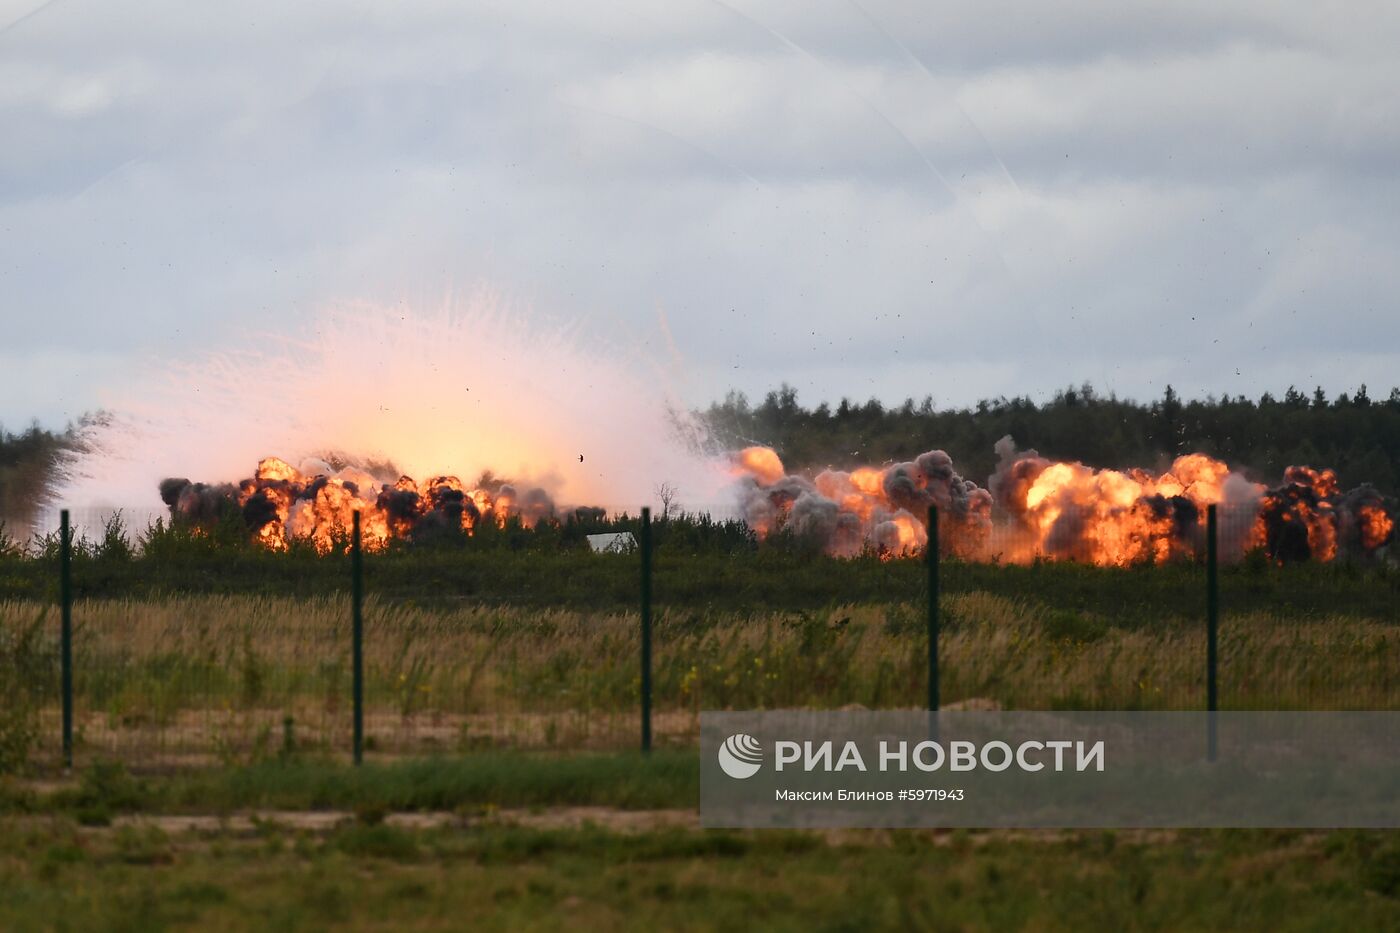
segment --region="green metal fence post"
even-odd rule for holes
[[[930,505],[928,516],[928,543],[926,552],[928,580],[927,613],[928,648],[928,711],[937,712],[940,706],[939,659],[939,611],[940,593],[939,514],[936,505]]]
[[[363,645],[361,515],[357,509],[353,514],[351,552],[352,592],[352,669],[353,739],[353,760],[356,765],[361,764],[363,756]]]
[[[652,569],[650,508],[643,506],[641,514],[640,536],[641,578],[641,679],[640,687],[641,699],[641,748],[644,753],[649,753],[652,745],[651,707],[652,703],[651,650],[652,623],[651,612],[651,579]]]
[[[1218,526],[1216,505],[1212,504],[1208,506],[1207,525],[1207,696],[1208,718],[1208,760],[1215,761],[1217,754],[1217,722],[1218,700],[1217,672],[1218,652]]]
[[[73,701],[71,585],[71,539],[70,512],[65,508],[61,513],[60,570],[61,636],[62,744],[63,763],[66,768],[71,769],[73,764]]]

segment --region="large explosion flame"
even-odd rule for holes
[[[308,460],[299,469],[273,456],[261,461],[254,476],[236,485],[194,483],[182,478],[170,478],[160,483],[160,492],[173,518],[200,528],[219,521],[226,506],[235,503],[245,524],[260,543],[277,550],[286,550],[291,538],[306,540],[322,553],[331,550],[352,526],[354,513],[360,513],[363,545],[379,550],[392,539],[419,540],[452,530],[472,534],[483,520],[502,525],[514,516],[527,526],[554,515],[555,503],[545,490],[533,487],[519,492],[514,485],[486,476],[470,489],[457,476],[436,476],[419,483],[405,475],[386,483],[362,469],[348,465],[337,470],[323,460]]]
[[[254,352],[216,353],[171,369],[156,367],[109,406],[119,413],[86,438],[88,453],[61,497],[98,506],[139,508],[157,492],[172,516],[199,526],[235,505],[253,537],[276,549],[300,537],[328,550],[359,511],[366,543],[375,548],[395,539],[417,540],[443,528],[473,533],[482,522],[534,524],[557,519],[556,501],[621,511],[655,500],[660,484],[681,488],[689,502],[714,502],[737,477],[739,514],[761,539],[785,529],[812,538],[830,555],[851,556],[871,548],[888,557],[916,553],[927,544],[927,507],[937,505],[943,516],[942,547],[971,560],[1071,559],[1112,566],[1198,554],[1208,505],[1220,506],[1222,554],[1229,559],[1259,549],[1277,561],[1330,560],[1344,554],[1374,558],[1394,539],[1394,511],[1370,485],[1342,493],[1332,471],[1291,466],[1271,489],[1200,453],[1178,457],[1166,471],[1096,469],[1017,450],[1009,437],[997,445],[999,464],[985,487],[958,474],[949,455],[936,449],[907,462],[803,475],[788,473],[775,450],[752,446],[725,459],[704,454],[705,432],[663,391],[664,373],[650,361],[584,347],[566,330],[533,328],[485,291],[462,304],[424,315],[402,308],[363,307],[323,316],[302,340],[265,337]],[[258,470],[242,482],[230,482],[255,462]]]
[[[1222,556],[1229,560],[1258,549],[1276,561],[1332,560],[1342,553],[1371,558],[1393,538],[1395,521],[1382,496],[1369,484],[1341,494],[1334,472],[1297,466],[1286,469],[1282,484],[1272,489],[1251,481],[1219,461],[1198,453],[1178,457],[1167,472],[1096,470],[1080,463],[1051,461],[1032,451],[1017,451],[1009,436],[997,444],[999,463],[986,489],[957,474],[947,453],[934,449],[909,462],[849,471],[825,470],[811,478],[787,473],[776,451],[754,446],[734,455],[744,518],[761,538],[783,528],[820,540],[828,553],[850,557],[870,547],[888,556],[916,553],[927,545],[926,518],[930,504],[940,508],[941,547],[964,559],[1024,562],[1036,559],[1070,559],[1103,565],[1158,562],[1199,553],[1203,542],[1208,505],[1219,507]]]
[[[271,543],[278,537],[261,518],[274,512],[291,533],[319,534],[323,523],[300,504],[309,497],[323,511],[347,513],[348,504],[378,506],[384,482],[395,486],[403,473],[423,480],[385,500],[383,524],[392,535],[409,514],[453,511],[457,491],[473,501],[461,507],[468,516],[491,498],[495,514],[517,511],[528,518],[543,500],[633,509],[653,499],[660,482],[679,488],[693,501],[714,501],[727,479],[723,466],[698,453],[699,430],[687,412],[669,396],[664,369],[641,351],[589,346],[568,326],[545,327],[484,290],[436,311],[360,306],[323,314],[298,337],[244,334],[237,349],[221,349],[174,364],[156,365],[104,403],[116,415],[87,438],[89,452],[75,467],[73,481],[58,493],[63,501],[134,512],[182,503],[197,514],[199,499],[263,461],[251,490],[226,489]],[[439,476],[447,470],[466,480],[491,473],[512,478],[516,491]],[[161,477],[217,481],[216,486],[181,491],[156,485]],[[284,459],[282,467],[265,460],[270,454]]]
[[[742,517],[760,539],[784,529],[817,540],[828,554],[851,557],[872,549],[886,558],[916,554],[928,545],[926,518],[931,504],[941,511],[942,548],[964,559],[1024,562],[1039,558],[1076,560],[1102,565],[1124,565],[1191,557],[1202,548],[1208,506],[1217,505],[1221,514],[1220,547],[1227,560],[1257,549],[1278,562],[1331,561],[1343,553],[1372,559],[1392,540],[1395,524],[1384,498],[1370,485],[1341,494],[1333,471],[1290,466],[1279,486],[1267,489],[1202,453],[1179,456],[1167,472],[1096,470],[1079,463],[1051,461],[1004,438],[997,446],[1000,462],[986,489],[958,474],[949,455],[936,449],[906,462],[849,471],[825,470],[811,478],[787,472],[775,450],[749,447],[732,455]],[[308,540],[322,552],[331,549],[359,511],[366,545],[376,549],[395,539],[414,541],[450,529],[472,535],[483,521],[502,525],[513,518],[528,526],[558,518],[550,493],[540,488],[520,488],[486,476],[472,486],[451,475],[418,481],[384,472],[308,459],[298,468],[271,456],[259,462],[255,475],[238,483],[208,484],[168,478],[159,489],[174,518],[197,526],[215,522],[229,504],[236,504],[251,535],[271,548],[284,549],[292,537]]]

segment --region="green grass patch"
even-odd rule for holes
[[[637,753],[563,755],[510,753],[352,765],[317,761],[266,762],[247,767],[210,769],[164,776],[134,776],[113,764],[97,764],[84,771],[76,787],[64,788],[42,798],[16,789],[12,792],[10,812],[38,811],[67,812],[83,823],[101,824],[121,812],[227,812],[246,809],[351,811],[367,816],[362,822],[375,824],[374,814],[398,811],[459,811],[479,813],[501,808],[561,806],[602,806],[629,809],[698,807],[698,766],[694,752],[659,751],[647,756]]]
[[[0,823],[0,927],[7,930],[76,929],[373,929],[424,930],[599,929],[944,930],[1225,929],[1246,931],[1391,930],[1400,920],[1392,834],[1378,832],[1200,831],[1163,834],[1101,832],[1043,833],[849,831],[841,833],[699,831],[672,828],[624,832],[595,826],[555,831],[489,821],[427,830],[350,823],[322,833],[269,823],[256,834],[201,830],[169,835],[148,825],[86,830],[61,819]]]

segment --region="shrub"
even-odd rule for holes
[[[6,625],[0,619],[0,774],[18,772],[25,767],[38,736],[38,710],[41,699],[55,666],[50,646],[45,645],[42,635],[46,612],[42,612],[26,627]]]

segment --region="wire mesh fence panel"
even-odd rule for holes
[[[684,726],[687,738],[697,737],[699,711],[709,709],[845,708],[919,707],[925,695],[925,644],[912,606],[844,606],[798,612],[767,610],[744,613],[668,607],[658,621],[656,685],[658,710],[674,713],[677,730]]]
[[[1329,710],[1395,709],[1400,706],[1400,580],[1383,552],[1374,553],[1348,545],[1348,535],[1357,529],[1314,520],[1317,516],[1295,510],[1280,517],[1244,510],[1223,510],[1220,517],[1223,561],[1220,573],[1220,706],[1227,709],[1306,709]]]
[[[61,720],[62,712],[59,671],[59,613],[55,607],[40,604],[0,601],[0,775],[32,766],[47,770],[59,766],[62,760]]]
[[[179,597],[148,601],[81,601],[74,606],[75,765],[107,757],[141,768],[160,769],[205,765],[250,763],[311,748],[330,755],[348,747],[348,640],[345,636],[346,601],[335,597],[300,600],[251,597]]]
[[[1176,525],[1113,524],[1094,530],[1102,510],[1083,510],[1063,518],[1067,546],[1034,553],[1026,561],[1004,565],[958,558],[956,542],[943,541],[944,632],[942,681],[946,700],[1028,708],[1147,709],[1202,709],[1206,702],[1207,573],[1204,516]],[[1218,685],[1221,708],[1298,708],[1331,709],[1392,708],[1400,701],[1394,649],[1400,580],[1385,553],[1347,547],[1343,525],[1309,527],[1302,519],[1273,517],[1251,504],[1218,507],[1219,650]],[[982,538],[990,552],[1014,554],[1031,531],[997,524]]]
[[[1205,631],[1204,515],[1183,523],[1132,507],[1116,513],[1099,509],[1061,507],[1030,520],[1001,519],[972,531],[953,522],[940,522],[941,645],[940,676],[943,705],[957,708],[1128,710],[1202,708],[1205,700]]]
[[[233,549],[192,539],[170,557],[135,556],[88,538],[74,552],[75,765],[106,757],[140,768],[174,768],[312,754],[348,759],[351,753],[351,625],[349,565],[343,556]],[[370,758],[472,753],[492,749],[625,750],[640,741],[639,554],[530,552],[472,546],[373,553],[365,559],[365,746]],[[1065,710],[1204,709],[1207,700],[1205,516],[1135,505],[1120,514],[1062,508],[1041,528],[1002,516],[974,530],[946,516],[940,522],[940,682],[943,707]],[[796,539],[781,547],[738,543],[732,553],[692,550],[680,527],[656,523],[651,723],[655,746],[695,746],[701,709],[914,709],[928,702],[927,570],[919,552],[871,548],[838,561]],[[1222,709],[1391,709],[1400,704],[1397,603],[1400,577],[1386,551],[1347,545],[1360,530],[1336,520],[1331,537],[1294,508],[1293,516],[1220,506],[1218,701]],[[0,607],[0,762],[22,740],[29,763],[46,770],[62,760],[56,551],[46,538],[29,555],[4,557],[16,597]],[[222,595],[232,588],[280,596]]]
[[[636,747],[638,715],[637,616],[617,613],[463,605],[428,607],[371,600],[366,607],[366,749],[368,754],[397,755],[513,749],[612,749]]]
[[[1267,612],[1224,612],[1221,620],[1219,677],[1221,709],[1384,710],[1400,708],[1400,651],[1395,650],[1400,633],[1394,623],[1346,615],[1315,618],[1279,618]]]

